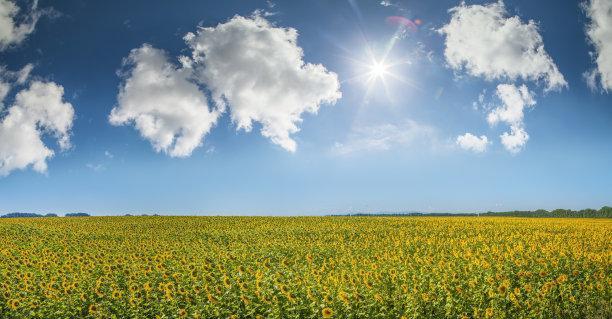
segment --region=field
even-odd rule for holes
[[[0,318],[156,318],[513,318],[612,318],[612,219],[563,219],[456,217],[308,217],[286,218],[242,217],[101,217],[93,218],[0,219]]]

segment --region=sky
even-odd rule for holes
[[[612,203],[612,0],[560,1],[399,1],[318,0],[308,1],[28,1],[0,0],[0,213],[19,212],[50,213],[87,212],[96,215],[138,214],[145,213],[215,215],[311,215],[358,212],[470,212],[567,208],[598,208]]]

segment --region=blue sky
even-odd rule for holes
[[[0,65],[4,65],[4,82],[11,87],[3,102],[4,131],[0,130],[0,143],[13,146],[0,150],[5,172],[0,179],[0,212],[88,212],[95,214],[153,213],[176,214],[320,214],[361,211],[406,211],[463,212],[546,208],[600,208],[612,199],[612,85],[604,80],[612,66],[597,54],[611,51],[609,17],[595,14],[601,7],[612,6],[609,0],[595,0],[581,4],[577,1],[468,1],[462,6],[459,1],[221,1],[40,1],[35,9],[29,1],[17,1],[20,12],[6,15],[15,26],[30,23],[32,30],[23,37],[16,31],[0,38]],[[262,44],[281,58],[302,48],[304,64],[294,68],[275,54],[262,54],[262,64],[237,63],[230,59],[248,54],[223,51],[223,39],[231,35],[242,42],[255,24],[269,32],[292,28],[297,31],[297,44],[275,41]],[[56,155],[43,158],[46,169],[37,168],[26,158],[23,167],[11,168],[6,160],[33,150],[20,144],[19,133],[6,125],[11,107],[32,110],[39,138]],[[152,103],[158,103],[154,114],[204,134],[182,150],[174,144],[155,148],[160,135],[146,137],[133,121]],[[35,82],[63,87],[63,95],[56,97],[58,110],[75,112],[70,125],[42,126],[56,115],[40,115],[46,107],[17,101],[18,92],[34,93]],[[189,80],[175,90],[160,90],[137,84],[136,67],[158,69],[146,56],[166,59],[178,80],[189,73]],[[208,127],[166,101],[179,100],[186,85],[204,98],[203,119],[217,110],[219,114]],[[252,96],[226,80],[232,74],[261,85]],[[291,81],[305,74],[308,63],[319,64],[325,69],[308,73],[310,80]],[[195,57],[195,44],[226,53],[214,59],[212,50]],[[252,131],[237,130],[240,116],[251,117]],[[300,121],[286,122],[288,108],[298,108]],[[294,123],[300,130],[283,139],[285,123]],[[33,67],[27,79],[19,83],[17,74],[30,63]],[[517,58],[512,52],[535,49],[542,43],[543,50]],[[109,116],[114,108],[126,116],[110,124]],[[215,90],[228,97],[223,107],[214,101]],[[504,100],[499,94],[503,88],[521,98]],[[70,146],[58,146],[58,136],[69,136]],[[285,64],[288,71],[277,74],[268,69]],[[467,37],[468,50],[451,41]],[[305,111],[308,98],[317,110],[316,114]],[[190,66],[179,64],[179,55],[190,58]],[[190,43],[182,38],[191,31],[197,37]],[[269,96],[272,102],[259,105],[257,99]],[[499,55],[490,56],[487,48],[496,46]],[[490,18],[500,30],[478,19]],[[198,74],[213,74],[216,66],[222,75],[206,77]],[[263,136],[261,130],[266,124],[273,133]],[[512,146],[499,136],[511,134]],[[223,26],[234,26],[233,33],[224,33]],[[595,75],[590,84],[586,75]],[[473,134],[465,141],[458,137]]]

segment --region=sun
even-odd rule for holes
[[[389,101],[393,102],[393,98],[390,90],[392,82],[396,81],[414,88],[418,88],[413,81],[405,77],[406,74],[405,69],[398,69],[412,63],[407,58],[399,59],[394,59],[387,53],[381,55],[377,55],[368,47],[366,47],[367,58],[363,59],[358,59],[347,56],[343,57],[353,63],[357,72],[351,77],[345,79],[341,82],[357,82],[361,83],[365,86],[364,97],[364,101],[368,101],[370,96],[377,91],[382,89]],[[403,71],[400,73],[397,71]]]
[[[386,74],[388,74],[388,70],[390,66],[383,61],[373,61],[371,65],[369,67],[369,74],[370,80],[381,79],[383,79]]]

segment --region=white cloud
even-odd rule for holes
[[[510,125],[522,125],[524,116],[524,107],[533,107],[536,103],[529,89],[524,84],[517,88],[515,85],[505,84],[501,84],[497,86],[496,94],[502,102],[504,104],[496,108],[489,113],[487,119],[490,125],[494,125],[500,122],[504,122]]]
[[[251,131],[254,121],[262,125],[261,134],[290,152],[296,151],[296,142],[291,138],[291,134],[298,132],[303,113],[316,113],[323,103],[334,104],[341,96],[337,74],[328,71],[322,64],[312,64],[303,62],[303,51],[297,44],[298,31],[292,28],[276,27],[262,17],[255,15],[250,18],[236,16],[226,22],[213,27],[201,28],[195,33],[190,33],[185,36],[186,41],[193,51],[192,57],[197,76],[210,90],[216,105],[220,108],[228,107],[233,121],[240,130]]]
[[[501,141],[505,148],[511,153],[515,154],[521,151],[528,140],[529,136],[522,126],[511,125],[511,132],[504,132],[501,136],[500,134]]]
[[[4,100],[15,84],[20,85],[24,85],[28,81],[31,72],[33,68],[33,64],[26,64],[21,70],[17,71],[13,71],[7,70],[5,66],[0,65],[0,112],[4,107],[3,102]]]
[[[0,65],[0,79],[7,81],[13,82],[19,85],[25,84],[30,78],[30,74],[34,67],[34,65],[28,62],[23,68],[18,71],[11,71]]]
[[[37,8],[37,0],[34,0],[31,9],[31,11],[24,16],[19,14],[21,10],[13,1],[7,0],[0,0],[0,50],[3,50],[12,45],[20,44],[30,34],[34,32],[36,24],[42,14]]]
[[[503,104],[492,110],[488,115],[487,119],[490,125],[494,125],[500,122],[507,123],[510,127],[510,133],[506,132],[500,135],[502,143],[507,150],[515,154],[522,150],[522,149],[530,137],[525,130],[523,121],[525,107],[534,107],[536,103],[532,94],[525,85],[517,86],[509,84],[501,84],[497,86],[496,94]]]
[[[43,135],[50,135],[56,139],[61,150],[67,150],[70,146],[70,130],[72,126],[74,115],[74,111],[71,104],[63,101],[64,88],[52,82],[33,81],[28,88],[22,90],[16,94],[14,104],[7,110],[7,114],[0,123],[0,172],[0,176],[5,176],[17,169],[24,169],[30,165],[37,172],[46,172],[47,168],[46,160],[54,155],[54,151],[48,148],[42,140]]]
[[[23,84],[29,79],[31,71],[33,70],[33,65],[30,63],[25,66],[19,71],[17,73],[16,83],[21,85],[22,84]]]
[[[0,112],[3,108],[3,102],[5,98],[9,92],[11,88],[11,84],[1,80],[0,81]]]
[[[0,66],[0,108],[3,112],[0,116],[0,176],[5,176],[18,169],[25,169],[31,166],[35,171],[43,173],[47,171],[47,159],[53,157],[55,152],[46,145],[42,138],[49,137],[55,138],[61,151],[70,148],[70,132],[74,117],[74,110],[71,104],[63,100],[64,91],[63,87],[53,82],[34,81],[26,88],[21,87],[29,82],[31,72],[34,66],[28,63],[20,71],[9,71],[4,66]],[[38,1],[34,0],[29,10],[25,13],[14,1],[6,0],[0,0],[0,51],[21,43],[33,32],[40,17],[44,14],[56,14],[53,10],[37,10]],[[3,102],[6,97],[15,87],[19,88],[12,105],[5,110]]]
[[[487,147],[490,143],[485,135],[481,135],[480,137],[474,135],[470,133],[466,133],[463,135],[461,135],[456,138],[456,144],[460,146],[463,149],[475,152],[476,153],[482,153],[486,151]]]
[[[216,123],[219,115],[218,110],[209,110],[207,100],[204,94],[191,78],[192,70],[187,67],[178,67],[169,62],[165,52],[146,44],[141,47],[133,50],[123,64],[127,69],[118,97],[118,104],[111,112],[109,120],[112,125],[121,125],[134,124],[136,128],[144,138],[150,141],[156,151],[166,153],[173,157],[188,157],[196,147],[200,146],[204,137]]]
[[[105,166],[104,165],[99,163],[97,164],[91,163],[87,163],[86,166],[87,168],[92,170],[96,172],[102,171],[105,170]]]
[[[488,90],[484,89],[479,94],[477,100],[472,102],[472,109],[476,111],[480,110],[481,109],[486,111],[486,110],[490,108],[491,107],[487,104],[489,103],[485,103],[485,96]]]
[[[543,80],[546,84],[546,90],[560,89],[567,86],[567,83],[550,56],[545,51],[542,37],[539,33],[537,24],[533,21],[525,23],[517,16],[510,17],[502,1],[485,5],[467,5],[463,3],[456,7],[450,9],[451,21],[437,31],[446,36],[445,45],[445,57],[450,67],[455,70],[466,70],[470,75],[482,77],[488,80],[514,80],[518,79],[534,81]]]
[[[358,152],[383,151],[387,151],[397,147],[403,147],[417,143],[422,143],[425,145],[435,144],[437,137],[437,133],[436,129],[430,126],[418,123],[412,120],[407,120],[401,123],[397,124],[386,123],[388,124],[361,126],[356,126],[348,137],[344,143],[336,142],[331,152],[337,155],[345,155]]]
[[[113,125],[134,124],[144,138],[150,141],[155,149],[173,156],[189,156],[215,124],[219,116],[228,109],[237,129],[251,130],[254,122],[261,123],[261,134],[290,152],[296,151],[296,144],[290,135],[298,132],[303,113],[316,113],[323,103],[334,104],[341,96],[337,75],[319,64],[304,63],[302,50],[297,44],[297,30],[290,28],[277,28],[256,12],[251,18],[237,16],[215,27],[201,28],[195,33],[188,33],[184,38],[192,51],[191,57],[179,56],[180,68],[169,61],[165,53],[146,44],[132,51],[124,63],[128,70],[123,76],[124,80],[118,96],[118,103],[108,118]],[[209,109],[205,87],[215,105],[215,109]]]
[[[587,82],[592,89],[596,89],[599,85],[606,92],[612,89],[612,0],[591,0],[583,4],[587,14],[591,21],[586,30],[588,38],[595,48],[594,56],[596,65],[596,68],[585,74]]]
[[[260,9],[256,9],[253,14],[257,16],[267,17],[271,17],[279,14],[279,12],[271,12],[266,10]],[[272,8],[271,6],[270,8]]]

